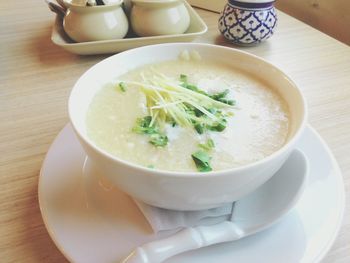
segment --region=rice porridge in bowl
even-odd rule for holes
[[[271,154],[283,146],[288,136],[289,112],[287,105],[283,98],[265,82],[246,72],[231,67],[223,63],[208,63],[196,53],[189,59],[180,58],[175,60],[145,65],[129,72],[103,87],[93,99],[87,114],[87,135],[100,147],[116,157],[147,167],[171,171],[214,171],[232,168],[258,161]],[[196,160],[196,156],[206,160]]]
[[[69,115],[74,130],[92,165],[113,184],[134,198],[155,206],[179,210],[197,210],[215,207],[234,201],[256,189],[270,178],[282,166],[293,150],[306,125],[307,113],[305,100],[299,89],[281,70],[260,58],[238,50],[206,44],[190,43],[171,43],[138,48],[117,54],[98,63],[81,76],[72,90],[69,100]]]

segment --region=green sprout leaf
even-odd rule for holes
[[[231,106],[234,106],[235,104],[235,100],[229,99],[228,99],[225,97],[229,94],[230,90],[228,89],[226,89],[222,92],[217,93],[209,96],[211,97],[211,98],[217,101],[227,104]]]
[[[211,159],[207,152],[200,150],[191,155],[194,162],[196,166],[198,171],[203,172],[207,172],[212,171],[212,169],[209,163]]]
[[[180,74],[180,81],[184,83],[188,83],[188,79],[187,75],[183,74]]]
[[[146,116],[142,118],[138,118],[136,121],[136,124],[132,130],[134,132],[141,134],[154,134],[158,133],[158,130],[156,126],[154,125],[151,126],[152,117],[150,116]]]
[[[219,122],[215,123],[212,125],[207,125],[207,129],[211,130],[212,131],[222,132],[226,127],[227,125],[227,120],[225,119],[223,119]]]
[[[118,85],[120,90],[123,92],[126,92],[127,87],[125,83],[124,82],[120,82]]]
[[[188,76],[184,74],[180,74],[180,78],[181,86],[185,88],[196,92],[210,97],[209,94],[208,94],[204,91],[200,89],[195,85],[188,83]]]
[[[163,147],[167,145],[168,141],[168,137],[165,135],[161,134],[158,128],[159,127],[156,127],[154,123],[152,125],[152,117],[150,116],[145,116],[145,117],[137,119],[136,124],[132,130],[134,132],[141,134],[145,134],[150,136],[150,138],[149,143],[150,143],[155,146]]]
[[[226,97],[229,93],[229,89],[226,89],[222,92],[221,92],[211,95],[210,97],[215,100],[219,100]]]
[[[150,137],[151,138],[149,142],[155,146],[162,147],[166,146],[168,142],[168,137],[165,135],[160,134],[156,133],[157,134],[151,134]]]
[[[194,127],[198,134],[203,134],[204,132],[204,125],[200,123],[196,123],[194,126]]]
[[[224,98],[217,100],[223,103],[227,104],[231,106],[234,106],[236,103],[236,101],[234,100]]]

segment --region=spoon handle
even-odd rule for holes
[[[192,227],[182,230],[170,237],[145,244],[137,248],[126,258],[121,263],[159,263],[172,256],[191,250],[223,242],[231,241],[240,239],[245,235],[244,231],[234,223],[226,220],[225,222],[210,226],[204,226]]]
[[[50,10],[55,13],[59,16],[63,18],[65,16],[66,10],[61,6],[52,2],[51,0],[45,0],[46,4],[47,3]]]

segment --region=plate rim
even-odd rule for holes
[[[325,247],[319,254],[315,256],[314,262],[320,262],[328,253],[332,247],[337,237],[342,226],[344,217],[346,201],[345,194],[345,187],[341,170],[339,165],[334,155],[326,142],[316,130],[310,124],[306,124],[306,129],[309,129],[312,133],[322,144],[332,164],[332,167],[335,171],[336,176],[335,177],[338,188],[341,188],[341,191],[338,191],[338,197],[340,201],[338,213],[338,220],[336,228]]]
[[[333,245],[342,225],[345,211],[345,204],[346,200],[345,195],[345,187],[340,167],[334,156],[332,152],[325,141],[317,131],[309,124],[307,124],[304,132],[310,131],[312,135],[317,137],[317,139],[322,145],[324,149],[332,164],[332,168],[334,169],[335,173],[334,172],[337,188],[342,191],[337,191],[338,195],[338,199],[340,200],[338,214],[337,219],[338,219],[335,231],[333,231],[332,235],[323,249],[320,249],[320,251],[314,258],[312,262],[320,262],[328,253]],[[40,212],[46,229],[51,239],[54,243],[58,249],[69,262],[75,262],[72,258],[61,245],[56,238],[53,230],[50,226],[48,222],[47,214],[45,206],[43,204],[44,201],[42,196],[43,196],[42,190],[43,172],[45,166],[48,160],[48,156],[60,138],[64,133],[69,131],[69,128],[73,132],[71,124],[67,123],[60,131],[56,136],[50,145],[41,166],[39,175],[38,190],[38,200]],[[305,192],[307,188],[306,185]]]

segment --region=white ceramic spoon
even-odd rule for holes
[[[235,202],[233,216],[233,220],[210,226],[206,226],[190,227],[182,230],[170,237],[145,244],[135,249],[122,263],[157,263],[162,262],[168,258],[183,252],[223,242],[234,241],[253,234],[267,228],[276,222],[294,206],[303,191],[308,171],[307,161],[304,154],[296,149],[279,171],[267,182],[257,190],[242,199]]]

